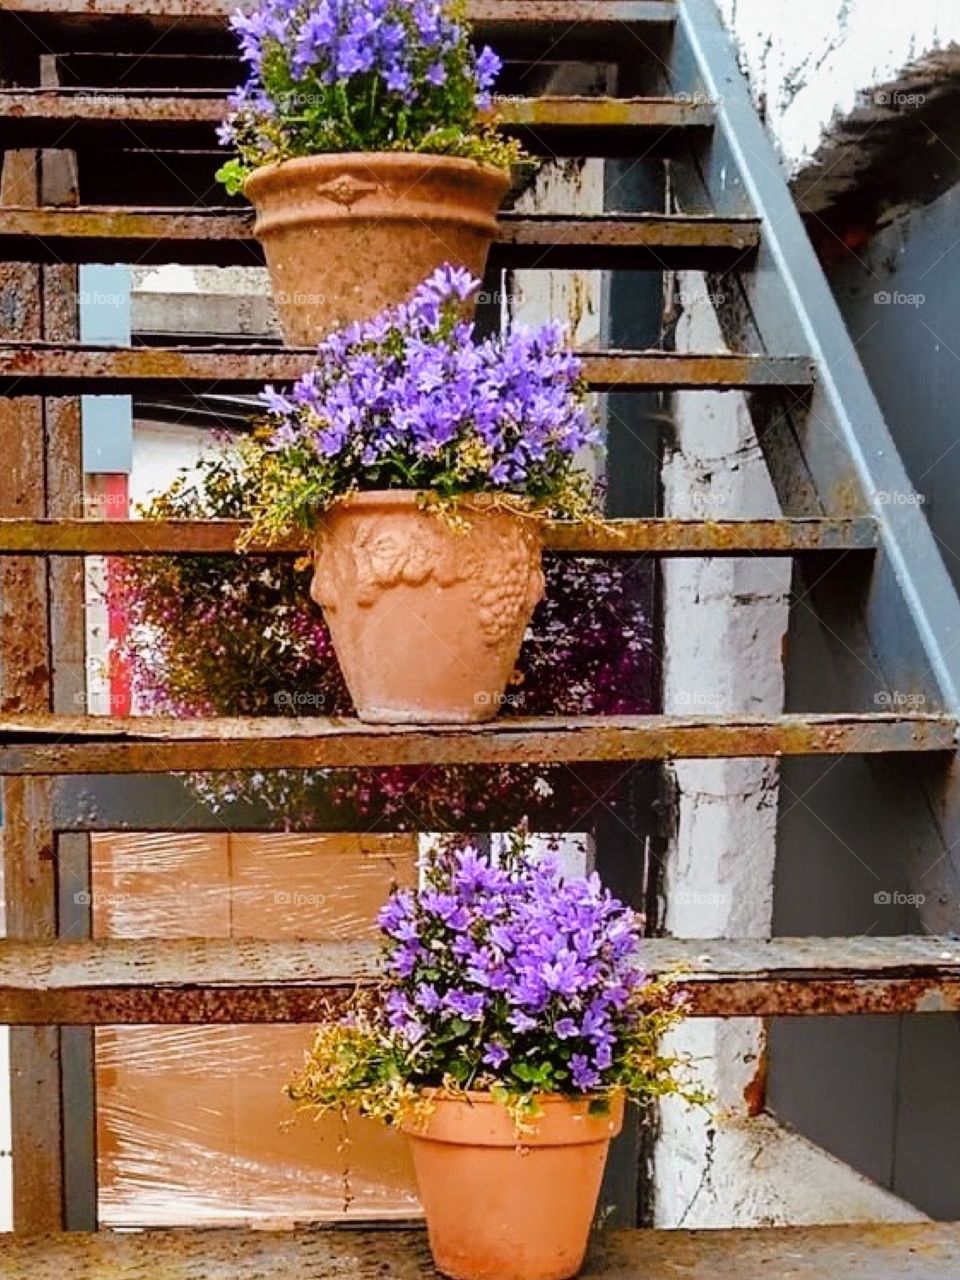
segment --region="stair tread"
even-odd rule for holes
[[[197,1280],[327,1280],[334,1275],[350,1275],[355,1280],[430,1280],[435,1275],[423,1231],[415,1228],[359,1228],[351,1226],[281,1232],[230,1228],[51,1234],[42,1236],[8,1234],[0,1238],[0,1262],[5,1280],[128,1280]],[[595,1234],[582,1275],[585,1280],[623,1280],[630,1277],[682,1274],[686,1280],[759,1280],[760,1276],[775,1276],[780,1280],[878,1280],[948,1280],[960,1270],[960,1225],[928,1221],[844,1226],[708,1230],[620,1230]]]
[[[782,518],[762,520],[704,520],[661,517],[613,520],[601,527],[570,521],[554,521],[544,524],[544,543],[549,550],[583,554],[734,555],[779,555],[817,551],[831,552],[872,551],[878,546],[878,523],[872,515],[846,518]],[[233,554],[245,522],[224,520],[126,520],[52,519],[28,520],[0,518],[0,555],[7,554],[210,554]],[[257,550],[270,554],[300,554],[309,547],[308,539],[298,536]]]
[[[45,392],[64,394],[116,392],[123,387],[135,392],[160,386],[178,393],[256,391],[266,382],[288,383],[313,366],[315,355],[311,349],[283,348],[263,342],[247,345],[124,347],[75,343],[25,342],[0,342],[0,394],[28,395]],[[642,351],[581,351],[586,379],[593,389],[600,390],[803,388],[815,382],[813,362],[803,356],[744,355],[733,353],[678,353],[658,350]]]
[[[0,1024],[57,1024],[286,1023],[311,1022],[341,1007],[355,987],[377,982],[382,974],[382,952],[377,941],[328,942],[186,938],[129,938],[50,942],[0,941]],[[768,1016],[958,1011],[960,1007],[960,942],[926,935],[914,937],[649,940],[643,944],[642,959],[650,974],[676,974],[693,1016]]]
[[[123,149],[142,147],[179,151],[188,140],[191,148],[227,154],[215,141],[215,128],[227,112],[226,98],[219,91],[184,89],[174,93],[164,89],[73,88],[0,88],[0,147],[64,146],[69,129],[69,146],[80,151],[94,143],[94,153],[108,141]],[[536,96],[503,98],[497,104],[503,128],[520,136],[531,150],[552,155],[635,155],[641,142],[647,147],[669,146],[672,136],[713,126],[714,107],[691,93],[670,97]]]
[[[585,46],[597,54],[615,55],[622,52],[625,28],[655,31],[675,23],[677,10],[673,0],[524,0],[519,6],[515,0],[468,0],[467,11],[479,39],[494,42],[500,52],[524,52],[542,32],[540,44],[553,57],[582,55]],[[105,28],[100,47],[108,47],[111,40],[119,47],[136,39],[139,31],[131,32],[130,24],[180,36],[199,33],[225,35],[226,21],[238,6],[235,0],[105,0],[4,0],[2,9],[15,15],[21,24],[40,27],[58,48],[55,37],[59,29],[73,36],[74,45],[77,31],[98,33]],[[117,18],[127,19],[123,30],[116,29]]]
[[[118,206],[88,206],[69,208],[0,208],[0,256],[5,260],[57,262],[133,261],[140,265],[183,262],[217,265],[259,265],[263,255],[253,236],[253,212],[228,208],[141,208]],[[662,214],[522,215],[508,213],[501,216],[494,262],[500,266],[523,267],[589,266],[606,268],[638,266],[672,269],[726,270],[745,263],[760,241],[760,225],[757,219]]]
[[[779,716],[711,716],[505,717],[482,724],[462,726],[374,726],[349,718],[264,717],[178,720],[159,717],[14,716],[0,719],[0,775],[58,775],[93,773],[155,773],[198,770],[353,767],[432,764],[488,764],[766,757],[954,751],[957,738],[957,720],[944,714],[791,714]]]

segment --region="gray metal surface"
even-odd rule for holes
[[[885,495],[911,492],[910,481],[790,195],[771,142],[761,124],[712,0],[682,0],[680,7],[682,36],[677,74],[686,78],[685,89],[697,74],[704,93],[719,100],[714,144],[704,155],[706,185],[717,214],[762,216],[763,246],[749,285],[749,302],[766,349],[807,350],[817,363],[818,381],[802,443],[804,460],[826,514],[840,514],[846,502],[867,500],[883,522],[884,564],[878,567],[866,605],[865,619],[870,642],[884,670],[898,675],[897,687],[941,696],[945,705],[956,707],[960,698],[960,605],[929,527],[919,507],[883,501]],[[782,501],[789,503],[791,476],[771,472]]]

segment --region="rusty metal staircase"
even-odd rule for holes
[[[0,263],[0,420],[5,464],[0,475],[0,772],[3,776],[8,940],[0,943],[0,1019],[12,1033],[15,1234],[0,1238],[3,1280],[87,1278],[415,1277],[431,1273],[425,1246],[417,1232],[71,1232],[71,1167],[63,1146],[62,1036],[96,1024],[315,1022],[353,984],[376,977],[376,955],[359,945],[59,940],[58,867],[75,852],[57,829],[50,779],[67,775],[445,762],[649,760],[750,757],[863,759],[863,796],[894,793],[904,817],[896,835],[937,868],[924,937],[650,943],[653,969],[687,965],[694,1015],[727,1017],[960,1011],[956,789],[951,785],[960,701],[960,609],[920,509],[880,498],[910,488],[709,0],[471,0],[480,34],[519,64],[567,60],[615,65],[631,97],[511,97],[504,123],[533,150],[557,156],[658,157],[669,180],[662,208],[579,219],[504,215],[496,254],[499,267],[708,272],[724,279],[726,352],[589,351],[585,368],[596,391],[730,390],[745,392],[782,509],[779,520],[624,519],[619,539],[575,526],[553,525],[547,541],[554,550],[661,556],[796,556],[796,572],[829,640],[830,660],[806,709],[771,717],[659,716],[499,722],[469,729],[379,728],[326,719],[173,722],[76,716],[83,671],[83,555],[232,553],[239,526],[228,522],[134,522],[82,519],[78,396],[85,393],[228,394],[295,378],[311,353],[269,346],[100,348],[77,341],[76,266],[87,263],[254,265],[261,261],[246,209],[207,206],[217,162],[212,132],[235,72],[224,22],[235,0],[0,0]],[[616,1232],[599,1243],[587,1274],[608,1277],[684,1274],[693,1280],[753,1276],[940,1279],[960,1273],[960,1228],[925,1223],[915,1227],[691,1233]],[[877,713],[875,696],[886,688],[914,694],[924,713]],[[796,633],[789,661],[803,664],[805,636]]]

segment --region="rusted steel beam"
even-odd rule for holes
[[[285,385],[312,367],[316,357],[312,351],[264,346],[234,347],[153,347],[129,348],[33,343],[0,343],[0,395],[130,393],[226,394],[259,390],[266,381]],[[583,353],[584,372],[591,387],[597,391],[662,390],[735,390],[787,388],[800,391],[813,383],[814,367],[806,357],[725,354],[693,355],[658,351],[618,352]]]
[[[0,941],[0,1025],[312,1023],[338,1010],[356,987],[375,983],[381,975],[381,952],[377,943],[180,939],[105,939],[52,944]],[[652,975],[675,975],[691,1015],[716,1017],[960,1012],[960,943],[926,936],[864,939],[834,938],[702,941],[657,940],[643,944],[642,961]]]
[[[376,726],[345,718],[253,718],[178,720],[149,717],[16,716],[0,719],[0,773],[9,775],[127,773],[448,764],[490,764],[831,755],[954,751],[957,737],[956,720],[937,714],[884,714],[795,714],[776,717],[694,717],[652,716],[508,718],[473,726]]]
[[[546,548],[557,552],[583,554],[651,554],[671,556],[740,555],[774,556],[812,552],[874,551],[878,544],[878,527],[874,516],[846,518],[703,521],[662,518],[614,520],[598,527],[574,522],[549,521],[543,528]],[[145,521],[45,520],[0,520],[0,556],[57,554],[66,555],[234,554],[239,536],[248,527],[244,522],[220,520]],[[309,539],[301,535],[267,546],[251,546],[259,554],[299,555],[309,548]]]
[[[513,0],[469,0],[467,8],[472,23],[497,22],[537,25],[548,23],[589,23],[598,21],[620,26],[632,23],[665,23],[674,21],[676,10],[673,0],[524,0],[521,7]],[[185,19],[204,19],[222,26],[236,9],[250,6],[236,0],[3,0],[2,9],[25,17],[41,15],[63,18],[75,16],[90,19],[118,17],[139,17],[177,21]]]
[[[0,13],[15,15],[16,29],[26,29],[44,38],[44,48],[69,51],[76,48],[148,49],[199,48],[231,53],[236,44],[226,31],[226,19],[237,6],[236,0],[111,0],[4,0]],[[469,0],[468,11],[476,29],[476,39],[492,43],[500,53],[508,57],[541,56],[582,58],[586,54],[616,58],[624,54],[626,39],[632,55],[639,39],[658,41],[675,19],[676,9],[671,0],[521,0]]]
[[[55,558],[47,562],[10,558],[0,568],[0,707],[9,712],[77,709],[76,692],[85,683],[83,567]],[[61,1043],[56,1028],[25,1028],[12,1032],[9,1051],[14,1225],[19,1230],[52,1230],[64,1226],[65,1185]],[[61,516],[77,510],[82,486],[80,410],[76,400],[30,400],[0,402],[0,427],[5,451],[0,483],[0,515]],[[2,779],[4,886],[6,931],[11,937],[47,940],[56,936],[58,919],[51,780],[40,777]],[[71,266],[0,265],[0,330],[5,338],[66,340],[77,337],[77,271]],[[8,152],[3,158],[0,205],[75,202],[76,172],[71,153]]]
[[[258,265],[264,259],[252,232],[253,214],[229,209],[129,209],[121,207],[89,207],[77,209],[0,209],[0,258],[9,261],[52,262],[135,262],[140,265],[171,263],[218,265]],[[580,218],[505,214],[500,221],[499,240],[493,251],[496,266],[524,268],[704,270],[723,271],[749,262],[759,243],[759,223],[752,219],[722,219],[668,215],[609,215]]]
[[[122,147],[141,145],[161,149],[217,149],[216,127],[227,112],[226,98],[200,90],[185,90],[175,96],[165,92],[127,92],[102,88],[0,90],[0,148],[69,146],[78,150],[111,142]],[[691,130],[701,132],[713,125],[713,108],[689,95],[672,98],[542,97],[501,99],[496,104],[502,129],[521,138],[531,150],[552,155],[632,155],[669,146],[673,139]]]
[[[332,1226],[286,1233],[237,1229],[78,1233],[40,1237],[0,1236],[0,1267],[6,1280],[164,1280],[329,1280],[336,1275],[358,1280],[427,1280],[435,1275],[424,1231],[414,1228],[345,1228]],[[642,1230],[593,1233],[582,1280],[622,1280],[626,1277],[682,1277],[691,1280],[867,1280],[952,1280],[960,1271],[960,1225],[920,1222],[903,1224],[716,1230]]]

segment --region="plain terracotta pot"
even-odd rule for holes
[[[623,1096],[613,1097],[606,1110],[591,1112],[589,1100],[544,1095],[534,1132],[519,1135],[505,1108],[488,1094],[469,1094],[466,1100],[438,1097],[423,1128],[407,1126],[420,1195],[426,1216],[431,1249],[438,1271],[457,1280],[564,1280],[577,1274],[583,1263],[610,1142],[622,1128]]]
[[[333,329],[374,316],[385,307],[405,301],[425,278],[446,262],[466,267],[477,277],[483,276],[489,248],[497,232],[497,212],[511,180],[502,170],[469,160],[412,153],[345,153],[298,158],[254,170],[243,189],[257,211],[254,233],[263,244],[284,339],[290,345],[314,345]]]
[[[322,607],[344,676],[360,720],[381,723],[470,723],[492,719],[501,707],[531,615],[544,590],[541,541],[535,522],[480,504],[461,507],[470,527],[458,531],[434,512],[420,509],[416,491],[358,492],[323,516],[317,535],[313,597]]]

